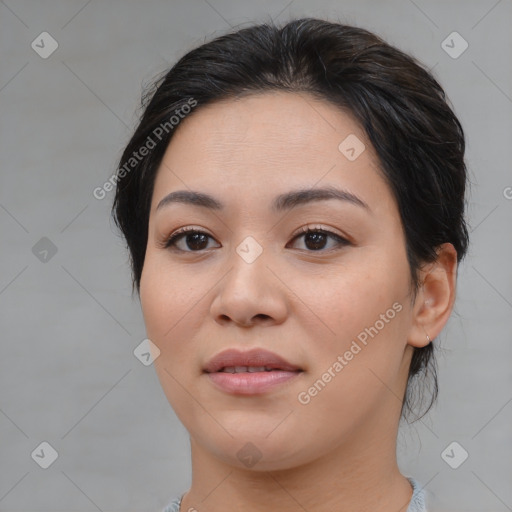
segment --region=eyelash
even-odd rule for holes
[[[162,246],[163,248],[188,253],[201,253],[208,249],[196,250],[187,250],[185,251],[176,247],[176,242],[188,234],[204,234],[211,238],[214,238],[207,233],[193,227],[184,227],[173,233],[173,234],[163,241]],[[318,227],[304,226],[293,236],[291,241],[295,241],[296,239],[309,233],[321,233],[335,240],[338,247],[343,247],[351,244],[350,241],[331,231]],[[328,252],[334,250],[332,249],[306,250],[306,252]]]

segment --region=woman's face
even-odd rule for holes
[[[148,243],[139,291],[148,337],[161,351],[154,363],[166,396],[190,434],[193,446],[227,463],[259,469],[285,469],[309,462],[333,451],[395,434],[412,350],[408,343],[412,312],[409,270],[401,221],[392,193],[379,172],[375,153],[361,128],[345,113],[306,94],[268,93],[214,104],[200,108],[181,123],[168,148],[156,178],[150,213]],[[187,200],[184,194],[157,207],[167,195],[179,191],[209,195],[210,200]],[[183,228],[194,230],[175,239],[172,245],[165,247],[168,238]],[[323,188],[339,191],[339,198],[312,194]],[[286,363],[258,350],[270,351]],[[231,348],[235,358],[221,354]]]

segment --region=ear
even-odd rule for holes
[[[420,286],[414,303],[411,328],[408,337],[408,344],[415,347],[424,347],[437,337],[445,325],[452,311],[455,300],[457,264],[457,253],[452,243],[444,243],[437,247],[437,260],[426,265],[420,270]]]

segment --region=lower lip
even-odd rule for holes
[[[302,372],[296,371],[287,371],[275,370],[277,371],[250,372],[232,373],[222,372],[208,373],[207,376],[215,385],[224,391],[232,394],[249,395],[261,394],[289,381],[297,376]]]

